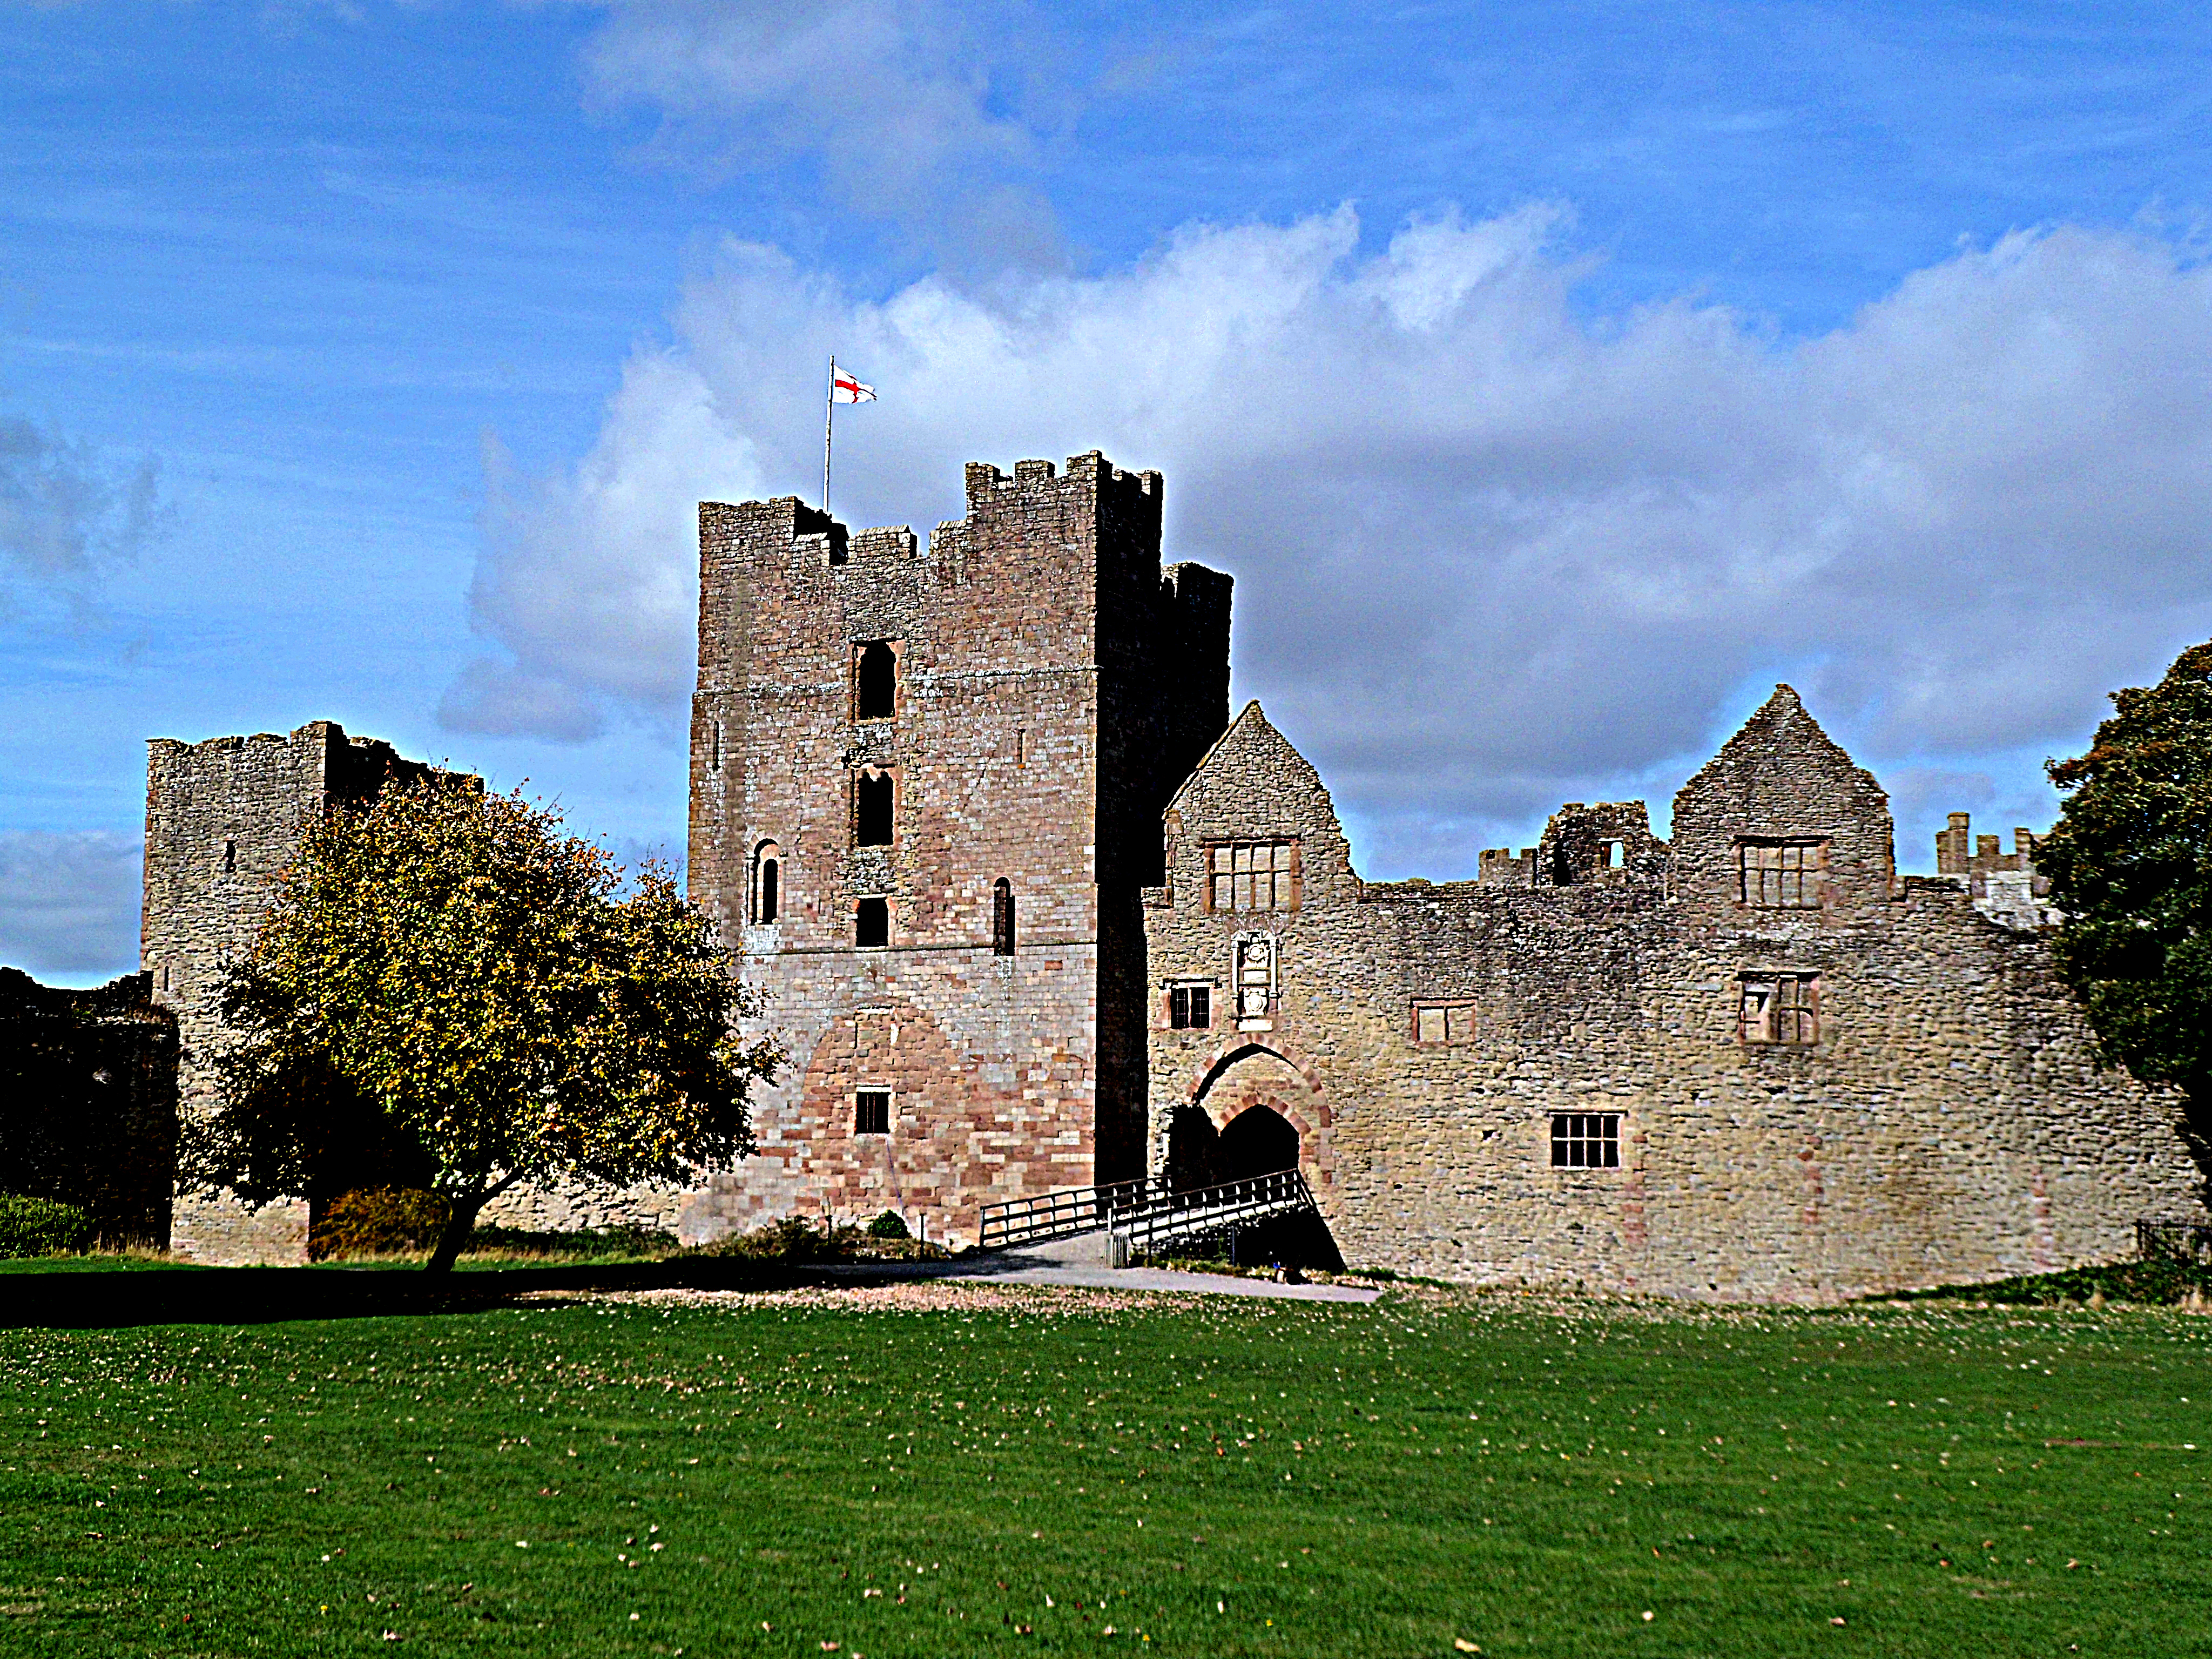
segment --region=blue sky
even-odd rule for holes
[[[1559,799],[1666,796],[1781,678],[1893,788],[1908,867],[1952,806],[1995,829],[2049,820],[2040,760],[2083,742],[2111,686],[2144,681],[2212,625],[2203,216],[2212,141],[2212,25],[2193,7],[1531,5],[1088,9],[979,5],[380,5],[75,4],[0,12],[0,959],[78,981],[133,967],[145,738],[286,728],[319,716],[549,794],[626,853],[681,850],[691,501],[811,490],[822,353],[834,347],[884,393],[845,424],[840,516],[926,526],[958,512],[958,461],[1088,449],[1169,472],[1170,554],[1218,562],[1239,577],[1237,678],[1323,767],[1370,875],[1468,873],[1481,845],[1528,842]]]

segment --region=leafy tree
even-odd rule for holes
[[[2059,969],[2083,1001],[2103,1054],[2145,1080],[2176,1084],[2189,1094],[2200,1123],[2212,1103],[2212,641],[2184,651],[2157,686],[2115,691],[2115,714],[2100,724],[2087,755],[2048,764],[2049,776],[2066,796],[2060,821],[2036,851],[2037,867],[2051,879],[2051,902],[2067,916],[2055,938]]]
[[[309,830],[246,958],[228,969],[221,1004],[234,1042],[220,1057],[220,1105],[198,1138],[192,1167],[201,1186],[229,1186],[248,1200],[332,1192],[406,1176],[432,1187],[453,1208],[428,1268],[449,1269],[486,1202],[518,1182],[579,1177],[613,1184],[684,1179],[750,1152],[749,1094],[783,1059],[772,1041],[739,1042],[732,1022],[757,1006],[736,981],[703,914],[684,899],[665,868],[647,863],[626,896],[621,872],[601,848],[563,835],[557,816],[521,799],[437,781],[387,793],[367,812],[335,811]]]

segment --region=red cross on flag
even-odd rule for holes
[[[847,370],[840,368],[833,371],[831,398],[832,403],[857,404],[876,400],[877,394],[873,387],[860,382]]]

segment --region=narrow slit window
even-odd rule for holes
[[[780,918],[781,899],[781,855],[779,844],[772,840],[762,843],[756,852],[752,913],[755,924],[763,926],[776,923]]]
[[[890,773],[865,771],[856,775],[854,785],[854,845],[863,847],[891,845],[893,838],[893,780]]]
[[[1011,957],[1016,953],[1016,902],[1008,879],[1002,878],[995,881],[993,891],[992,942],[994,956]]]
[[[854,1133],[864,1135],[886,1135],[890,1133],[890,1091],[887,1090],[860,1090],[855,1094]]]
[[[1169,991],[1170,1027],[1175,1030],[1207,1030],[1212,1028],[1212,988],[1210,985],[1194,984],[1171,987]]]
[[[860,720],[890,719],[894,716],[896,702],[896,656],[890,642],[879,641],[866,643],[859,647],[855,665],[855,716]]]
[[[1613,1169],[1619,1167],[1620,1114],[1553,1114],[1551,1120],[1551,1164],[1555,1168]]]
[[[855,945],[860,947],[886,946],[888,943],[889,924],[888,899],[882,897],[870,897],[859,900],[855,912]]]
[[[223,844],[221,868],[226,872],[234,872],[236,866],[236,844],[234,841],[226,840]]]

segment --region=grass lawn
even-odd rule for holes
[[[0,1646],[20,1654],[562,1654],[927,1656],[1044,1652],[1348,1656],[1490,1655],[2149,1655],[2212,1652],[2212,1318],[2166,1310],[2068,1311],[1929,1304],[1820,1312],[1662,1312],[1403,1289],[1372,1307],[983,1286],[556,1300],[469,1312],[245,1324],[0,1333]]]

